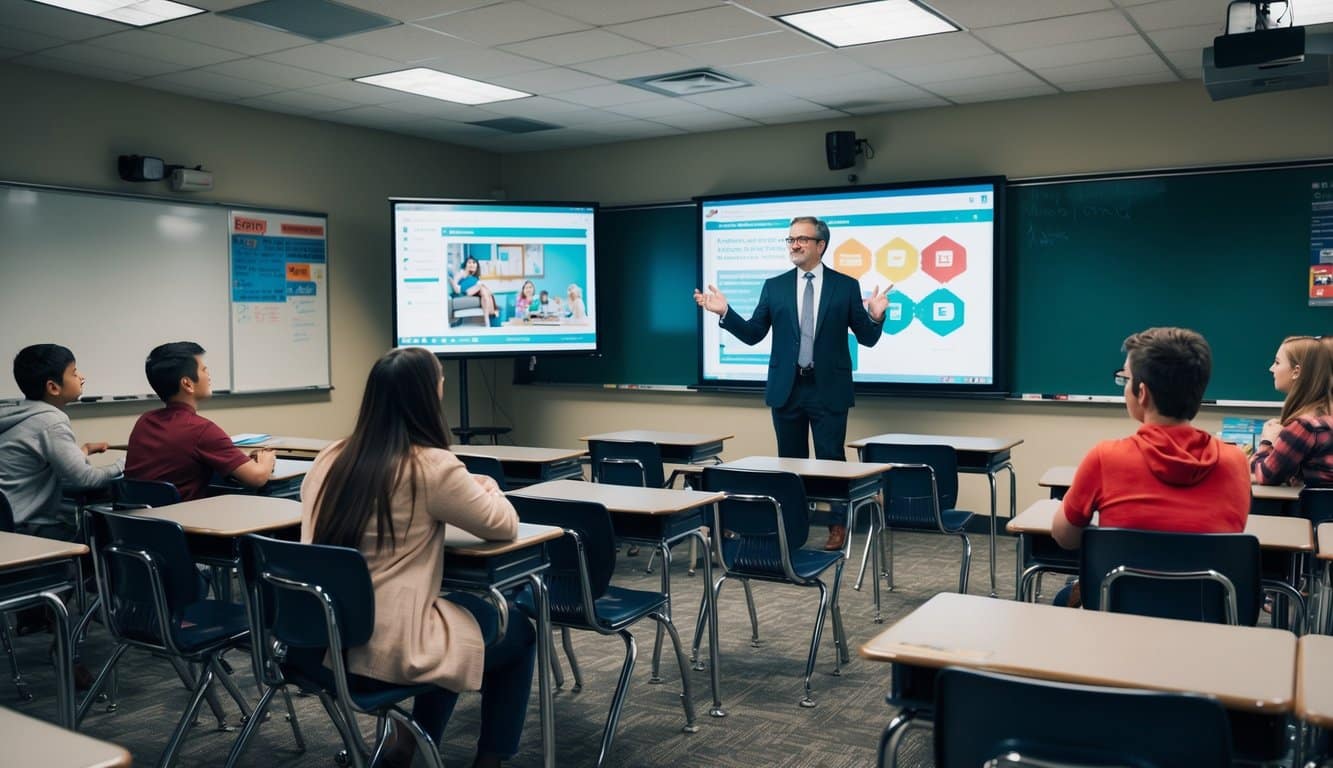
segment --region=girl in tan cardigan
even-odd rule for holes
[[[517,513],[490,477],[471,475],[448,447],[448,431],[442,410],[443,376],[439,361],[425,349],[409,348],[388,352],[371,369],[353,435],[320,453],[302,485],[302,541],[358,548],[366,558],[375,593],[375,627],[368,644],[348,651],[348,669],[356,675],[399,684],[435,683],[439,693],[415,698],[413,717],[438,744],[460,691],[482,690],[482,721],[475,766],[497,766],[517,752],[532,681],[536,633],[520,611],[511,607],[507,634],[487,649],[481,628],[498,626],[496,610],[483,600],[466,594],[437,598],[443,574],[445,523],[490,540],[510,540],[517,534]],[[414,748],[411,738],[399,738],[386,757],[390,767],[410,766]]]

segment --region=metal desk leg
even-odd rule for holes
[[[691,534],[702,544],[704,555],[703,562],[705,589],[704,598],[709,635],[710,679],[713,703],[709,711],[709,716],[721,718],[726,716],[720,696],[720,681],[717,608],[714,599],[712,561],[712,547],[708,536],[699,528]]]
[[[1015,589],[1015,601],[1024,601],[1023,578],[1024,565],[1026,561],[1026,536],[1020,534],[1017,538],[1016,550]]]
[[[537,609],[538,663],[539,697],[540,717],[543,748],[543,768],[555,768],[555,750],[553,709],[554,703],[550,675],[550,661],[552,636],[549,602],[549,597],[545,583],[540,574],[531,574],[528,579],[533,591]]]
[[[989,596],[993,598],[998,596],[996,586],[997,518],[998,514],[997,503],[997,484],[996,469],[988,469],[987,473],[990,495],[989,550],[990,557],[989,566],[990,588]]]
[[[73,650],[68,611],[62,599],[55,592],[45,591],[39,595],[50,607],[55,617],[56,674],[58,709],[58,715],[62,726],[72,731],[76,730],[75,699],[73,676]]]
[[[661,581],[662,591],[666,598],[662,613],[669,621],[672,617],[671,610],[671,603],[670,576],[672,563],[670,545],[666,540],[657,543],[657,548],[662,557]],[[650,684],[661,684],[663,680],[660,675],[660,667],[662,644],[664,638],[665,626],[662,622],[656,622],[656,634],[651,666]]]

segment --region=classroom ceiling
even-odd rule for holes
[[[843,0],[339,0],[402,23],[321,42],[217,14],[254,0],[188,0],[207,13],[140,29],[24,0],[0,0],[0,60],[277,112],[401,133],[500,152],[543,150],[654,137],[1201,78],[1201,52],[1224,27],[1226,0],[928,0],[928,4],[963,28],[960,32],[834,50],[771,18],[778,14],[844,4]],[[464,106],[354,82],[358,77],[410,67],[424,66],[532,93],[533,97],[478,106]],[[706,66],[752,84],[748,87],[694,96],[668,97],[621,83],[626,80]],[[516,116],[560,127],[517,135],[474,123]]]

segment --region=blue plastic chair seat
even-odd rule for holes
[[[968,523],[975,515],[975,513],[961,510],[942,510],[940,516],[941,522],[946,532],[951,533],[961,532]],[[918,530],[934,532],[940,531],[933,519],[925,521],[913,522],[889,520],[887,524],[889,528],[897,530]]]
[[[782,565],[776,546],[763,547],[772,551],[764,553],[753,543],[727,539],[722,542],[723,555],[729,569],[738,574],[767,578],[782,573]],[[804,580],[811,580],[836,563],[841,557],[841,551],[829,552],[800,548],[791,551],[792,568],[796,576]],[[744,546],[746,551],[738,551]]]
[[[203,600],[186,606],[176,637],[177,642],[182,651],[189,652],[208,646],[224,638],[235,636],[249,627],[244,605],[216,600]]]
[[[661,593],[608,585],[603,596],[594,600],[595,612],[603,627],[609,628],[662,609],[667,601]],[[587,625],[581,606],[561,606],[553,599],[550,606],[552,623],[580,627]],[[530,588],[525,586],[514,596],[514,602],[528,616],[535,617],[537,612]]]
[[[439,691],[438,687],[432,684],[397,684],[348,673],[348,687],[353,703],[358,707],[370,711],[386,708],[407,698]],[[314,649],[290,649],[282,670],[287,679],[304,689],[332,691],[336,689],[334,673],[322,664],[326,648]]]

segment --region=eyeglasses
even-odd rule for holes
[[[1113,379],[1116,386],[1123,387],[1127,385],[1130,381],[1130,375],[1122,369],[1117,369],[1113,374]]]
[[[799,243],[803,245],[821,241],[819,237],[805,236],[785,237],[784,242],[789,246]]]

